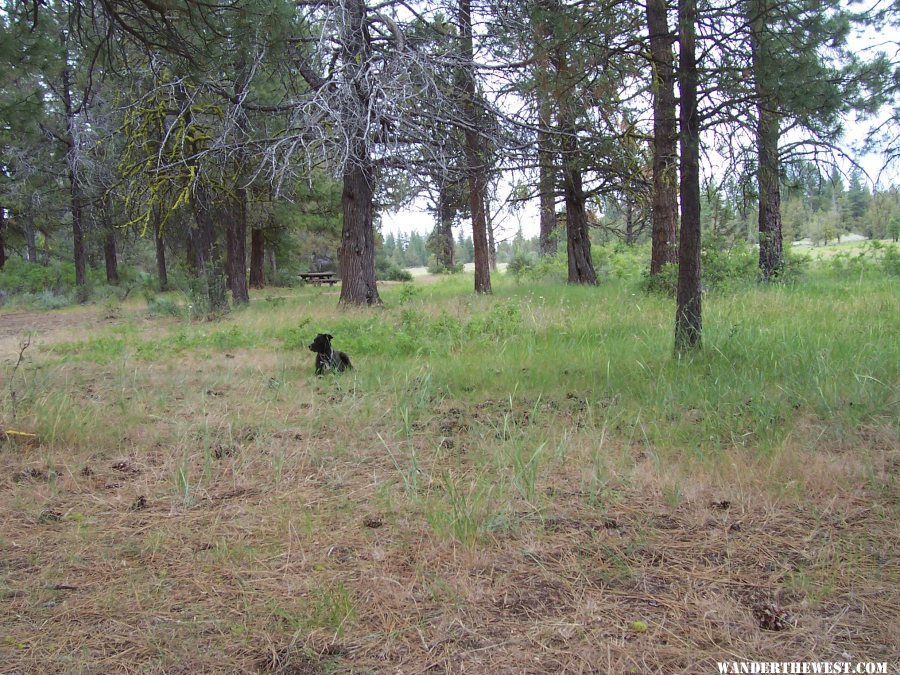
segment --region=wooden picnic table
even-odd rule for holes
[[[300,278],[306,282],[312,283],[316,285],[320,285],[324,283],[332,285],[340,281],[332,272],[307,272],[299,274]]]

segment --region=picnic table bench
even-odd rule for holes
[[[332,285],[340,281],[332,272],[307,272],[299,274],[300,278],[305,282],[314,284],[318,286],[324,283],[330,285]]]

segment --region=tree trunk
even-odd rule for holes
[[[114,208],[114,199],[112,191],[107,192],[107,208],[102,213],[103,217],[104,249],[104,258],[107,283],[111,285],[118,285],[119,281],[115,228],[113,220]]]
[[[234,198],[230,200],[231,206],[229,215],[226,219],[226,262],[228,273],[228,281],[234,304],[249,304],[246,252],[247,220],[248,197],[244,174],[247,151],[243,145],[247,139],[248,122],[243,108],[238,107],[235,111],[237,122],[236,136],[242,144],[236,153],[235,184]],[[248,70],[244,52],[237,50],[238,57],[235,66],[234,93],[235,100],[243,101],[247,94],[249,83]]]
[[[119,283],[118,266],[115,232],[111,225],[107,225],[105,229],[104,246],[104,254],[107,284],[116,285]]]
[[[198,277],[200,273],[197,266],[200,255],[198,251],[198,235],[195,231],[196,225],[188,228],[186,245],[185,250],[185,266],[189,274],[194,277]],[[196,224],[196,216],[195,221]]]
[[[22,215],[24,235],[25,235],[26,253],[26,260],[35,264],[38,260],[32,201],[33,197],[28,200],[25,210]]]
[[[452,268],[456,262],[455,249],[452,226],[453,226],[453,210],[452,205],[449,200],[445,200],[442,206],[441,218],[442,236],[442,247],[445,253],[445,263],[448,268]]]
[[[557,226],[556,209],[556,196],[557,176],[555,156],[551,127],[552,123],[552,114],[550,96],[546,86],[538,86],[538,102],[539,130],[537,135],[539,172],[538,183],[540,202],[539,254],[542,256],[555,254],[558,247],[558,241],[555,235]],[[546,60],[543,67],[546,72],[548,66]]]
[[[561,99],[559,117],[562,125],[561,130],[563,189],[565,203],[568,268],[568,283],[596,285],[597,280],[591,257],[591,250],[581,172],[577,167],[577,143],[574,120],[568,108],[569,104]]]
[[[679,81],[681,100],[680,114],[681,120],[681,158],[680,162],[681,220],[675,330],[675,353],[685,353],[700,348],[702,331],[701,310],[700,229],[700,126],[697,102],[698,77],[695,52],[696,32],[696,0],[678,0],[680,47]]]
[[[165,252],[165,242],[162,224],[158,208],[154,208],[153,213],[153,228],[156,251],[156,257],[158,276],[158,286],[160,291],[164,292],[168,290],[167,270]]]
[[[206,304],[205,311],[210,315],[217,315],[227,312],[228,306],[222,253],[211,211],[209,189],[200,183],[192,193],[191,201],[196,227],[191,229],[189,234],[192,238],[195,257],[194,264]]]
[[[233,304],[245,304],[249,303],[246,268],[246,189],[237,187],[235,198],[230,200],[228,206],[225,218],[226,226],[226,259],[227,279],[232,295]]]
[[[74,159],[69,160],[70,167],[68,173],[73,234],[73,258],[75,269],[75,281],[77,289],[76,294],[80,302],[86,302],[87,298],[86,273],[87,257],[84,239],[84,231],[83,210],[84,200],[74,164]]]
[[[496,251],[496,245],[494,235],[493,222],[488,221],[487,225],[488,239],[489,265],[492,272],[496,272],[497,268]]]
[[[758,130],[759,148],[759,264],[763,277],[767,281],[777,277],[782,271],[784,267],[782,226],[780,208],[780,195],[778,157],[779,122],[775,114],[760,109]]]
[[[4,230],[6,230],[6,210],[0,205],[0,270],[2,270],[4,265],[6,265],[6,243],[3,239]]]
[[[750,4],[754,15],[751,19],[751,52],[756,92],[757,120],[756,135],[758,155],[758,178],[759,200],[758,222],[759,232],[759,266],[764,280],[768,281],[778,276],[783,268],[783,239],[781,222],[778,147],[780,136],[780,122],[778,114],[772,107],[773,94],[770,90],[769,83],[771,66],[768,57],[765,43],[767,26],[766,16],[767,8],[764,0]]]
[[[346,125],[343,131],[348,139],[348,148],[343,171],[342,209],[343,213],[342,237],[339,252],[341,279],[340,305],[371,305],[382,304],[376,286],[373,214],[374,165],[370,154],[367,135],[370,95],[368,88],[368,58],[371,47],[366,30],[366,17],[367,9],[363,0],[348,0],[341,39],[345,59],[350,66],[348,77],[354,84],[350,94],[344,98],[342,116]]]
[[[0,206],[0,270],[5,266],[6,258],[4,234],[6,226],[5,217],[5,211],[4,207]]]
[[[557,121],[560,138],[562,178],[566,215],[567,250],[568,264],[568,283],[593,285],[598,283],[592,260],[586,209],[586,199],[582,187],[582,176],[579,164],[579,152],[576,125],[576,112],[573,107],[573,78],[568,66],[567,45],[565,41],[559,40],[554,52],[554,65],[557,77]]]
[[[454,243],[452,230],[453,218],[453,207],[450,189],[446,182],[442,182],[439,188],[438,199],[438,210],[434,246],[435,259],[439,265],[447,269],[452,268],[454,264]]]
[[[591,257],[591,249],[582,183],[581,171],[568,165],[568,161],[564,157],[563,162],[564,191],[566,210],[566,223],[568,266],[568,283],[595,285],[597,280]],[[563,141],[564,147],[569,141]]]
[[[624,213],[625,219],[625,241],[626,245],[631,246],[636,243],[637,235],[634,228],[634,205],[630,197],[626,196]]]
[[[340,304],[371,305],[381,304],[376,284],[374,247],[372,167],[363,167],[353,163],[344,171],[342,199],[343,221],[342,239],[339,253],[341,280]]]
[[[271,279],[274,281],[277,275],[277,263],[275,249],[271,247],[267,249],[266,256],[268,261],[268,265]]]
[[[665,0],[647,0],[646,10],[650,41],[654,123],[653,158],[652,234],[650,274],[657,274],[665,264],[677,262],[677,250],[676,246],[678,211],[677,178],[676,174],[677,156],[677,137],[672,40],[667,21],[667,8]]]
[[[459,18],[460,24],[464,115],[466,119],[465,140],[465,152],[470,188],[470,209],[473,234],[475,273],[474,291],[479,294],[491,294],[490,262],[485,205],[487,183],[484,163],[482,143],[477,131],[479,127],[475,101],[476,93],[474,65],[474,52],[471,17],[471,0],[459,0]]]
[[[539,189],[540,197],[540,219],[539,252],[541,256],[552,255],[556,253],[558,246],[558,242],[556,234],[557,224],[555,199],[557,179],[551,133],[539,130],[538,135]],[[545,123],[550,124],[549,114],[545,119],[542,111],[541,128]]]
[[[539,256],[554,255],[558,249],[556,206],[556,192],[558,181],[555,150],[553,136],[552,85],[551,62],[546,45],[551,41],[553,34],[552,24],[545,19],[536,22],[534,33],[534,49],[536,58],[535,71],[536,86],[535,90],[538,118],[537,147],[538,163],[538,188],[540,201],[539,212],[540,221],[539,240]],[[542,10],[547,13],[553,9],[553,0],[542,3]]]
[[[265,287],[265,239],[263,230],[255,227],[251,232],[250,276],[250,287],[257,289],[261,289]]]
[[[87,302],[86,269],[86,252],[84,238],[84,198],[78,172],[77,159],[78,151],[76,133],[76,116],[71,96],[71,76],[68,66],[64,66],[62,73],[62,94],[67,126],[65,139],[67,147],[67,174],[69,185],[73,235],[73,258],[75,269],[76,294],[79,302]]]

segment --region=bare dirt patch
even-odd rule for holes
[[[97,310],[93,308],[76,309],[63,312],[34,311],[7,313],[0,314],[0,361],[14,357],[19,353],[22,337],[34,333],[41,343],[51,342],[71,338],[71,331],[97,321],[99,315]]]

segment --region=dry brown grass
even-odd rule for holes
[[[403,435],[392,396],[355,391],[351,380],[313,379],[309,359],[298,355],[281,382],[272,380],[284,357],[259,348],[211,360],[189,353],[158,363],[132,363],[124,376],[120,366],[73,362],[54,365],[54,382],[71,384],[65,396],[84,421],[57,425],[58,437],[37,447],[0,446],[0,651],[2,672],[513,672],[706,673],[722,660],[888,661],[899,664],[900,622],[897,438],[890,427],[863,429],[855,438],[811,445],[807,436],[791,438],[771,457],[731,448],[715,461],[667,455],[601,428],[592,403],[547,395],[545,415],[531,422],[531,404],[443,399],[431,401]],[[473,501],[484,487],[484,525],[471,547],[432,526],[429,516],[448,504],[448,479]],[[532,500],[516,488],[511,453],[546,443]]]

